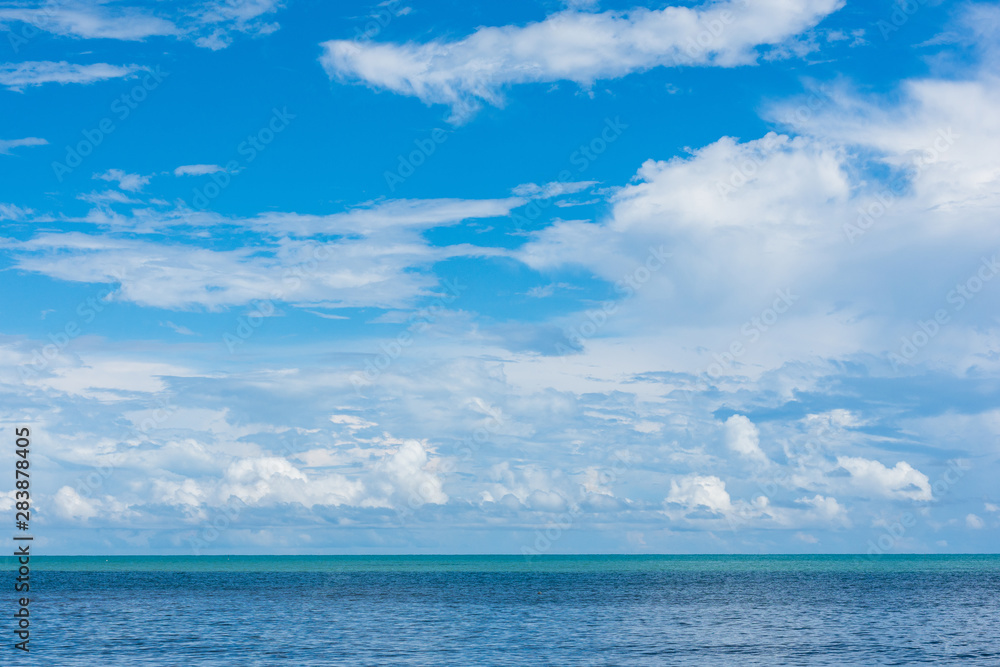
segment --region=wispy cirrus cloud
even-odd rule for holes
[[[247,219],[211,215],[195,221],[183,210],[164,213],[142,208],[136,215],[115,214],[110,207],[116,204],[141,204],[118,190],[79,196],[98,206],[84,221],[113,227],[111,234],[45,233],[27,241],[6,244],[18,257],[17,268],[73,282],[98,283],[121,282],[118,298],[147,306],[178,310],[218,310],[267,298],[305,306],[402,308],[433,292],[439,280],[427,269],[436,262],[455,257],[480,257],[506,254],[503,249],[463,245],[433,246],[421,233],[427,229],[471,219],[503,216],[525,201],[518,198],[494,200],[398,200],[356,208],[344,213],[311,216],[292,213],[267,213]],[[221,250],[183,243],[167,243],[134,239],[136,231],[153,233],[192,223],[196,229],[204,225],[241,227],[263,235],[255,247]],[[129,174],[114,170],[99,176],[129,184]],[[313,237],[341,236],[338,240],[313,241]],[[128,238],[118,238],[116,232],[125,232]]]
[[[15,221],[24,220],[35,212],[31,209],[22,207],[12,204],[4,203],[0,202],[0,220],[10,220]]]
[[[525,26],[484,27],[458,41],[435,40],[425,43],[390,44],[339,40],[325,41],[320,61],[331,78],[361,82],[373,87],[415,97],[427,104],[446,104],[452,108],[452,120],[465,120],[483,104],[502,105],[502,87],[515,84],[568,80],[586,86],[602,79],[612,79],[659,66],[713,66],[730,67],[755,63],[759,48],[778,45],[815,25],[843,4],[842,0],[806,0],[802,2],[761,3],[740,1],[709,3],[695,8],[672,6],[657,11],[638,7],[627,12],[611,11],[593,14],[571,8]]]
[[[127,41],[142,41],[155,37],[173,37],[192,40],[199,46],[216,50],[232,44],[234,34],[261,35],[268,34],[280,28],[277,23],[266,20],[266,16],[277,12],[284,4],[278,0],[206,0],[202,2],[160,2],[153,11],[144,7],[115,5],[102,2],[85,2],[69,1],[56,3],[44,2],[25,3],[0,5],[0,25],[9,29],[21,24],[56,35],[80,39],[109,39]]]
[[[127,77],[142,69],[139,65],[130,65],[118,66],[105,63],[83,64],[70,63],[65,61],[29,61],[25,62],[0,64],[0,85],[5,86],[10,90],[21,91],[25,88],[51,83],[68,84],[88,84],[104,80]]]
[[[86,39],[112,39],[128,41],[139,41],[153,36],[176,35],[181,31],[172,22],[139,8],[110,5],[102,3],[63,2],[59,3],[38,3],[26,6],[22,3],[0,7],[0,24],[9,28],[12,23],[24,23],[53,34]]]
[[[183,165],[175,168],[173,172],[175,176],[196,176],[212,174],[223,170],[222,166],[211,164],[195,164],[191,165]]]
[[[5,155],[10,155],[13,148],[25,146],[36,146],[47,145],[48,141],[42,138],[34,137],[26,137],[26,138],[11,140],[0,140],[0,154]]]

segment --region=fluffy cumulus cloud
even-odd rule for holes
[[[636,292],[640,298],[660,298],[665,292],[689,322],[707,321],[737,313],[750,315],[777,300],[778,315],[801,309],[801,303],[793,305],[804,286],[803,280],[835,269],[828,247],[837,248],[839,230],[826,221],[847,211],[852,186],[841,150],[826,142],[770,133],[763,138],[743,143],[727,138],[693,152],[690,157],[646,162],[636,173],[637,183],[625,186],[613,196],[613,214],[601,226],[572,220],[557,223],[540,232],[519,251],[520,259],[536,269],[549,270],[568,265],[581,265],[614,283],[640,270],[656,249],[670,258],[655,265],[655,272]],[[752,328],[763,334],[765,328],[754,324]]]
[[[748,418],[742,415],[733,415],[725,421],[725,440],[728,448],[739,455],[756,462],[767,463],[767,458],[759,445],[759,430]]]
[[[52,498],[53,508],[58,516],[67,520],[84,522],[99,515],[119,521],[130,519],[138,516],[137,512],[130,510],[127,504],[109,495],[102,496],[83,496],[76,490],[68,486],[64,486],[58,490]]]
[[[989,351],[995,344],[988,320],[999,294],[981,288],[996,275],[1000,234],[991,222],[1000,186],[992,156],[998,148],[994,120],[1000,110],[1000,88],[994,75],[978,70],[965,80],[925,79],[903,83],[903,101],[875,100],[845,88],[829,87],[772,109],[771,115],[800,135],[772,133],[747,141],[724,138],[681,157],[647,162],[636,172],[636,181],[613,194],[611,214],[599,223],[564,220],[538,231],[517,253],[521,261],[541,271],[580,266],[618,286],[637,306],[625,305],[609,333],[669,327],[678,346],[703,352],[678,359],[688,373],[709,371],[714,378],[749,375],[815,354],[834,359],[854,354],[877,355],[901,373],[929,360],[920,350],[933,335],[938,362],[964,368],[976,362],[993,366]],[[652,307],[666,298],[670,308]],[[906,238],[906,252],[900,252],[900,238]]]
[[[422,505],[426,503],[443,504],[449,499],[442,489],[442,481],[433,469],[438,463],[432,462],[425,446],[421,443],[414,440],[408,440],[400,445],[396,451],[382,459],[375,468],[376,474],[380,479],[376,484],[383,497],[393,499],[410,507]]]
[[[721,479],[715,476],[690,475],[677,479],[673,479],[670,483],[670,492],[666,499],[666,503],[679,505],[689,510],[706,510],[711,513],[724,514],[732,511],[734,506],[725,484]]]
[[[890,468],[877,461],[856,457],[839,457],[836,462],[850,473],[852,481],[865,491],[883,496],[928,501],[933,499],[929,478],[905,461],[900,461]]]
[[[778,45],[809,28],[840,7],[840,0],[805,0],[801,2],[749,2],[737,1],[712,3],[693,8],[672,6],[657,10],[635,8],[626,12],[611,11],[592,13],[571,8],[525,26],[484,27],[458,41],[435,40],[427,43],[392,44],[341,40],[326,41],[321,62],[331,77],[359,80],[374,87],[416,97],[429,104],[450,104],[455,118],[465,118],[482,103],[501,104],[501,87],[512,84],[569,80],[583,85],[661,66],[736,66],[756,62],[759,47]]]

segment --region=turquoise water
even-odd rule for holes
[[[245,557],[32,557],[31,655],[27,658],[4,643],[2,664],[75,665],[379,665],[383,664],[740,665],[1000,664],[1000,556],[636,556],[544,556],[528,560],[520,556],[359,556]],[[15,609],[13,593],[5,598],[12,614]],[[13,559],[6,558],[6,572],[13,572]]]

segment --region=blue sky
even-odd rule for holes
[[[1000,512],[996,483],[1000,430],[999,231],[997,6],[993,4],[818,0],[660,4],[519,1],[479,7],[463,3],[206,0],[198,2],[0,2],[0,267],[3,271],[0,383],[3,427],[33,426],[37,541],[46,553],[811,553],[996,552]],[[13,507],[10,486],[0,492],[0,509]]]

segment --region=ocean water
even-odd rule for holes
[[[14,594],[3,595],[5,630],[0,664],[53,665],[536,665],[882,665],[925,664],[1000,665],[1000,556],[747,556],[545,556],[529,561],[520,556],[463,556],[329,557],[32,557],[30,655],[12,649]],[[12,582],[14,563],[7,557],[4,570]]]

